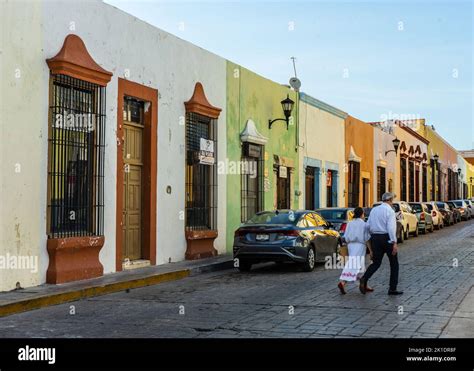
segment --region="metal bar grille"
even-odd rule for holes
[[[50,155],[48,169],[49,194],[48,196],[49,238],[89,236],[103,234],[104,214],[104,165],[105,143],[105,88],[98,85],[63,75],[52,75],[52,91],[50,104],[49,151]]]
[[[216,164],[217,144],[217,120],[195,113],[186,113],[186,225],[186,230],[213,230],[217,229],[217,168]],[[201,138],[214,141],[214,164],[210,165],[201,163],[199,156],[200,152],[200,144]]]
[[[348,193],[348,207],[359,207],[360,183],[360,163],[353,161],[349,161],[349,179],[348,186],[349,190]]]
[[[401,190],[401,200],[406,202],[407,198],[407,161],[405,158],[401,158],[400,162],[401,182],[400,186]]]

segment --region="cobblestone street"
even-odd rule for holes
[[[399,297],[387,296],[389,267],[387,258],[370,282],[376,292],[362,296],[355,285],[348,285],[348,294],[342,297],[336,287],[341,270],[327,270],[321,264],[311,273],[305,273],[293,264],[256,266],[249,274],[231,270],[198,275],[181,280],[74,302],[14,315],[0,319],[0,337],[183,337],[187,338],[206,337],[420,337],[442,337],[450,335],[443,332],[451,320],[456,320],[456,311],[474,285],[474,220],[412,239],[400,245],[400,289],[406,293]],[[472,324],[473,318],[469,315],[464,320]]]

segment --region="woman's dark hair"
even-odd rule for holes
[[[359,218],[363,215],[364,211],[363,208],[359,207],[358,207],[354,209],[354,216],[355,218]]]

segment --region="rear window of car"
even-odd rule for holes
[[[396,212],[400,212],[400,208],[399,204],[393,204],[393,208],[395,211]]]
[[[422,212],[423,210],[422,205],[420,204],[410,204],[411,207],[414,212]]]
[[[335,210],[330,209],[326,210],[317,210],[317,213],[327,220],[346,220],[347,216],[347,210]]]
[[[444,209],[445,208],[445,204],[443,203],[438,203],[440,202],[436,203],[437,207],[439,208],[443,208]]]
[[[461,207],[463,206],[463,202],[461,201],[453,201],[453,202],[457,207]]]
[[[293,212],[266,212],[260,213],[255,215],[244,224],[287,224],[296,225],[300,216]]]
[[[429,211],[432,211],[433,210],[433,206],[430,204],[428,204],[426,205]]]

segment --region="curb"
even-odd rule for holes
[[[128,289],[139,288],[182,279],[190,276],[206,273],[229,269],[233,267],[233,261],[230,260],[217,263],[169,272],[163,273],[159,273],[144,277],[105,284],[98,284],[83,288],[57,293],[24,299],[9,303],[0,306],[0,318],[14,314],[79,300],[108,294],[123,291]]]

